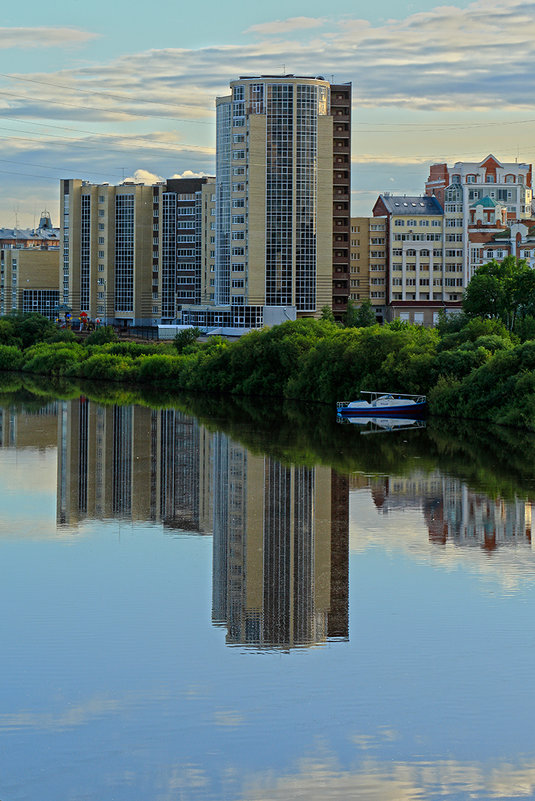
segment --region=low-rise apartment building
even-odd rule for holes
[[[352,217],[350,228],[350,298],[356,305],[360,305],[363,300],[369,299],[375,311],[377,320],[381,322],[386,319],[387,306],[386,297],[388,243],[387,238],[387,217]]]
[[[57,314],[56,310],[59,302],[59,284],[58,280],[59,260],[59,250],[21,249],[8,247],[0,249],[0,315],[6,315],[14,311],[23,312],[35,312],[53,320]]]

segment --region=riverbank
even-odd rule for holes
[[[147,385],[175,390],[284,398],[333,404],[338,400],[353,398],[362,390],[383,390],[427,394],[431,413],[449,417],[481,420],[535,431],[535,341],[520,342],[494,321],[476,318],[457,328],[449,322],[432,330],[397,322],[389,325],[341,329],[328,321],[300,320],[249,334],[231,345],[217,336],[205,343],[195,342],[185,346],[179,354],[172,343],[139,344],[126,342],[115,342],[99,345],[69,341],[41,342],[24,347],[19,345],[0,344],[0,370],[42,375]]]

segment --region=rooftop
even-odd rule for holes
[[[443,215],[443,210],[437,198],[433,196],[396,196],[383,193],[380,197],[389,213],[398,215],[403,214],[412,216],[417,215]]]

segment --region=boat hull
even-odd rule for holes
[[[386,418],[399,417],[421,417],[425,412],[427,406],[426,402],[407,405],[376,407],[370,405],[366,408],[360,407],[342,407],[338,409],[338,414],[343,417],[360,417],[371,418],[382,417]]]

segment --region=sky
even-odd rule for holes
[[[127,2],[60,0],[51,4],[28,0],[3,11],[0,29],[0,178],[0,226],[33,226],[45,207],[59,225],[59,178],[80,178],[94,182],[120,183],[125,177],[139,180],[214,173],[215,140],[214,99],[228,93],[228,82],[243,74],[318,74],[336,82],[353,82],[352,214],[368,215],[380,191],[413,194],[421,193],[431,162],[480,161],[491,152],[503,161],[535,160],[535,0],[454,0],[450,2],[387,0],[375,4],[358,0],[338,0],[333,11],[319,0],[272,0],[270,4],[205,2],[200,6],[161,0],[140,12]]]

